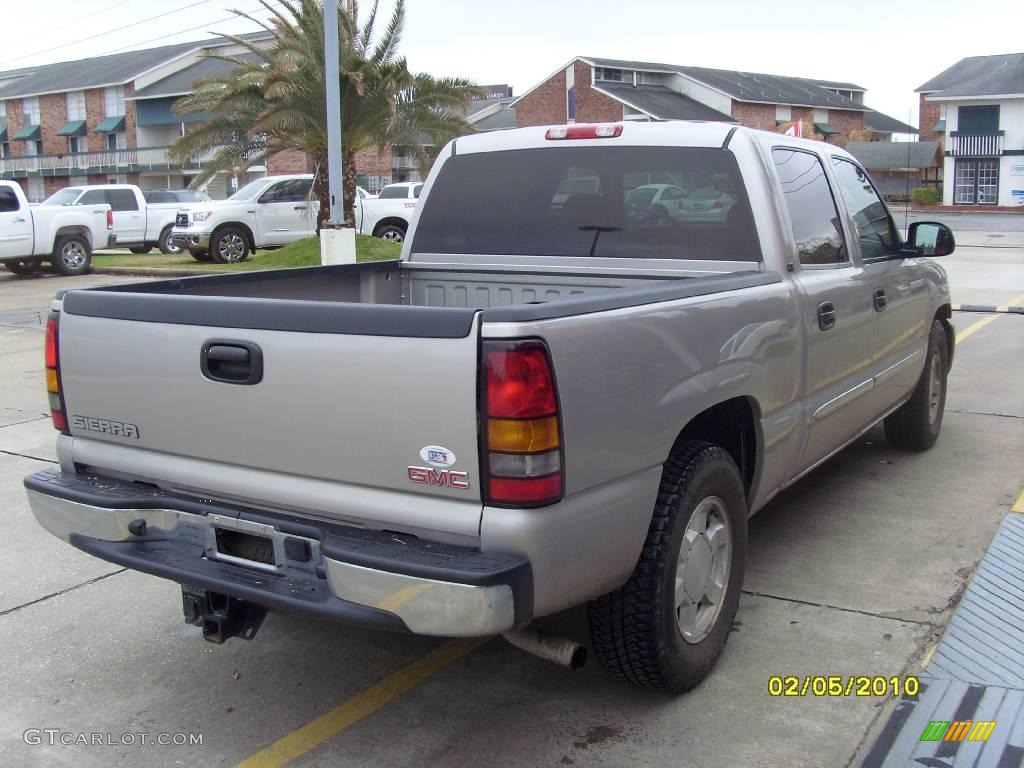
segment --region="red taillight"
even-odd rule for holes
[[[51,410],[51,416],[54,427],[65,434],[69,434],[65,408],[61,385],[59,359],[59,313],[53,311],[47,321],[45,340],[45,373],[46,383]]]
[[[113,229],[114,223],[114,219],[113,210],[108,208],[106,213],[106,217],[107,229]]]
[[[563,493],[563,456],[556,386],[547,348],[542,341],[485,341],[483,347],[484,368],[481,471],[486,480],[484,487],[485,500],[492,504],[508,506],[539,506],[559,501]]]
[[[554,127],[547,130],[545,136],[546,140],[565,140],[582,139],[613,138],[621,136],[623,126],[619,124],[574,124],[564,126]]]

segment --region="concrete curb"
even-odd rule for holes
[[[95,274],[156,277],[177,277],[198,276],[216,274],[224,274],[229,272],[222,270],[199,270],[156,268],[100,266],[93,266],[90,273]]]

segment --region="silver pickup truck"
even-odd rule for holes
[[[505,636],[524,648],[572,666],[583,662],[584,647],[537,630],[533,620],[588,603],[591,648],[603,666],[634,683],[673,693],[689,689],[710,671],[733,625],[744,573],[749,515],[881,420],[893,445],[924,450],[938,439],[954,342],[946,274],[928,258],[953,251],[953,234],[942,224],[912,224],[905,243],[865,172],[839,147],[715,123],[665,123],[528,128],[460,138],[445,147],[429,176],[399,261],[222,275],[69,291],[57,297],[47,333],[46,366],[60,467],[25,479],[32,510],[44,528],[89,554],[183,584],[184,615],[212,641],[253,637],[268,608],[424,635]],[[560,194],[574,177],[590,179],[586,191]],[[677,188],[671,195],[631,194],[651,185]]]

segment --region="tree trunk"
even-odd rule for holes
[[[346,226],[351,227],[355,226],[354,210],[356,195],[357,168],[355,162],[355,152],[343,146],[342,156],[343,176],[343,214]]]
[[[330,196],[327,157],[326,151],[321,151],[314,154],[314,175],[313,195],[319,202],[319,209],[317,219],[317,231],[323,228],[324,222],[330,218]]]

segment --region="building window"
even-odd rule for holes
[[[27,198],[31,203],[41,202],[46,198],[44,180],[39,177],[31,177],[27,179]]]
[[[86,176],[71,176],[69,179],[69,185],[73,187],[76,186],[84,186],[89,184],[88,177]]]
[[[10,142],[3,142],[0,146],[0,157],[7,158],[5,157],[10,157]]]
[[[785,105],[776,105],[776,122],[788,122],[792,120],[792,110],[791,106]]]
[[[623,82],[623,70],[619,69],[606,68],[602,67],[597,67],[595,70],[595,79],[598,80],[613,82]]]
[[[108,151],[114,151],[127,148],[126,133],[106,133],[107,147]]]
[[[104,101],[105,117],[111,117],[120,116],[125,114],[125,98],[123,86],[117,86],[104,89]]]
[[[43,143],[41,140],[25,141],[25,155],[43,155]]]
[[[68,139],[68,148],[70,154],[74,154],[83,153],[88,151],[87,142],[87,137],[70,136]]]
[[[567,122],[571,123],[576,121],[576,92],[574,87],[572,87],[567,90]]]
[[[86,120],[86,100],[84,91],[70,91],[66,93],[67,107],[67,120]]]
[[[38,97],[30,97],[23,99],[22,104],[25,125],[40,125],[40,110]]]
[[[827,109],[815,109],[814,111],[813,122],[818,123],[828,123],[829,119],[829,114]]]
[[[955,169],[954,204],[964,204],[995,205],[998,201],[999,169],[999,161],[994,159],[984,160],[971,160],[957,159]]]
[[[962,106],[958,108],[957,131],[962,134],[975,135],[989,135],[997,133],[999,129],[999,105],[985,105],[983,106]]]

